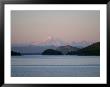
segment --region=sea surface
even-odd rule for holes
[[[14,77],[99,77],[100,75],[100,56],[75,56],[71,55],[73,56],[67,55],[25,55],[21,56],[12,56],[11,61],[11,76]]]

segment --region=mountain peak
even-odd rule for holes
[[[60,51],[64,54],[66,54],[71,51],[75,51],[79,50],[79,48],[70,46],[71,45],[67,45],[65,46],[61,46],[56,49],[56,50]]]
[[[48,40],[45,40],[45,41],[35,45],[42,46],[57,46],[55,47],[67,45],[67,43],[66,42],[56,38],[54,38],[50,36],[46,39]]]

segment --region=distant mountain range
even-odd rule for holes
[[[78,50],[76,51],[72,51],[67,53],[67,55],[100,55],[100,42],[95,42],[97,43],[93,43],[93,44],[86,47]]]
[[[41,54],[44,50],[49,49],[56,49],[56,47],[54,46],[41,46],[29,45],[30,46],[26,45],[28,46],[12,46],[11,49],[12,51],[19,52],[23,54]]]
[[[91,44],[91,42],[84,41],[78,42],[74,42],[68,43],[59,39],[53,38],[49,38],[46,40],[38,43],[26,44],[12,44],[12,45],[11,49],[16,52],[20,52],[24,54],[30,54],[28,53],[33,54],[41,54],[44,50],[48,49],[52,49],[60,51],[63,51],[63,54],[67,53],[67,51],[72,51],[76,50],[80,48],[83,48]]]
[[[52,38],[52,37],[42,42],[38,43],[34,43],[34,45],[39,46],[54,46],[58,47],[59,46],[63,46],[68,45],[68,43],[59,39],[55,38]]]
[[[80,48],[85,47],[93,43],[94,42],[89,42],[85,41],[77,42],[74,41],[70,42],[66,42],[62,40],[55,38],[50,37],[50,38],[47,39],[47,40],[39,42],[32,42],[31,44],[25,43],[27,44],[12,44],[12,47],[18,47],[31,46],[38,46],[42,47],[40,46],[46,47],[47,45],[47,47],[51,46],[55,46],[56,47],[70,45],[71,46]]]
[[[79,48],[68,45],[64,46],[60,46],[56,48],[56,50],[61,52],[66,55],[68,52],[75,51],[79,50]]]
[[[55,38],[51,38],[53,37],[49,38],[46,40],[42,42],[38,43],[34,43],[33,45],[40,46],[56,46],[56,47],[70,45],[71,46],[80,48],[85,47],[93,43],[94,42],[89,42],[85,41],[77,42],[74,41],[70,42],[66,42],[62,40]]]
[[[100,42],[96,42],[98,43],[95,43],[86,47],[81,49],[75,48],[71,46],[67,45],[69,46],[63,46],[58,48],[61,48],[56,50],[50,49],[45,50],[42,54],[45,55],[43,54],[48,55],[82,55],[86,56],[85,55],[90,56],[94,55],[92,56],[99,56],[100,54]],[[59,53],[60,52],[62,53]]]
[[[26,54],[31,55],[43,54],[47,55],[45,54],[50,55],[55,55],[53,54],[58,55],[56,54],[61,55],[100,55],[100,42],[95,42],[97,43],[94,43],[88,46],[81,48],[79,48],[68,45],[56,47],[57,46],[32,46],[18,47],[12,47],[12,51],[15,52],[20,53],[26,55]]]
[[[95,42],[89,42],[85,41],[77,42],[74,41],[69,44],[70,45],[74,47],[83,48],[88,46],[94,43]]]

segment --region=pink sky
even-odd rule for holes
[[[90,11],[86,11],[82,10],[83,11],[66,10],[62,11],[62,10],[51,11],[45,10],[39,11],[35,10],[37,11],[12,11],[11,14],[11,36],[12,44],[17,43],[17,44],[22,43],[26,43],[41,42],[46,40],[50,38],[57,38],[67,42],[76,41],[76,42],[81,41],[100,41],[100,11],[93,11],[95,10]]]

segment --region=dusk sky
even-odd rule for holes
[[[31,11],[27,10],[28,11],[24,10],[15,11],[17,10],[11,12],[11,38],[12,44],[21,44],[30,43],[30,44],[34,42],[34,43],[38,43],[44,41],[48,39],[55,38],[57,38],[67,42],[76,41],[76,42],[83,41],[90,41],[95,42],[100,41],[100,11],[96,10],[87,11],[87,10],[67,10],[35,10]]]

